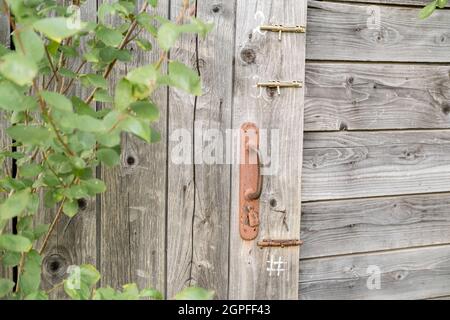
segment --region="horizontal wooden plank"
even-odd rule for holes
[[[333,1],[342,2],[346,2],[365,3],[376,4],[397,5],[419,6],[421,7],[426,5],[432,1],[430,0],[335,0]]]
[[[343,130],[424,128],[450,128],[450,66],[392,64],[336,63],[313,63],[309,62],[306,68],[305,131]]]
[[[450,296],[443,296],[439,297],[437,297],[426,299],[429,300],[450,300]]]
[[[378,198],[304,203],[302,207],[302,217],[301,238],[304,242],[301,252],[301,258],[320,257],[324,256],[403,248],[428,245],[450,243],[450,194],[443,194]]]
[[[375,196],[412,194],[450,191],[450,130],[440,131],[403,131],[375,132],[321,132],[305,134],[302,185],[302,201],[350,198],[359,198]]]
[[[450,10],[440,10],[424,21],[418,18],[420,8],[384,6],[372,6],[368,4],[346,4],[333,2],[309,1],[307,40],[307,59],[322,60],[375,61],[446,62],[450,61]]]
[[[424,299],[431,297],[450,295],[450,246],[439,246],[363,255],[353,255],[307,260],[300,261],[300,276],[299,299],[413,299]],[[379,274],[380,285],[378,290],[376,279]]]

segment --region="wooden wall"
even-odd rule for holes
[[[237,160],[226,140],[227,130],[234,128],[238,133],[242,124],[252,121],[270,137],[278,129],[279,149],[265,150],[269,156],[278,151],[280,164],[277,174],[265,177],[260,207],[260,240],[275,237],[282,239],[298,239],[300,232],[302,151],[304,88],[287,89],[279,96],[269,89],[259,97],[254,96],[257,81],[286,80],[304,81],[306,34],[284,34],[281,42],[277,33],[261,33],[258,27],[263,24],[305,25],[306,21],[306,0],[283,0],[285,6],[279,6],[279,0],[191,0],[190,12],[205,21],[214,23],[215,27],[206,39],[193,34],[184,35],[170,53],[170,59],[179,60],[198,72],[202,77],[204,94],[200,97],[194,97],[174,88],[161,88],[153,98],[162,113],[157,127],[161,134],[161,142],[149,145],[127,135],[123,136],[121,164],[116,168],[97,168],[96,175],[107,183],[107,191],[93,199],[80,201],[81,212],[72,219],[65,217],[60,221],[43,257],[43,285],[48,289],[66,278],[68,266],[88,263],[96,265],[102,275],[101,286],[119,287],[135,281],[140,288],[153,287],[162,291],[168,299],[185,287],[195,285],[214,290],[218,299],[234,298],[261,299],[298,299],[299,247],[261,249],[252,241],[243,241],[239,234],[239,163],[226,160],[218,163],[199,162],[197,150],[211,144],[202,134],[202,130],[213,129],[220,133],[218,144],[224,148],[215,150]],[[135,59],[128,63],[118,62],[111,76],[113,84],[130,69],[158,60],[160,54],[154,42],[155,51],[143,52],[136,46],[132,47]],[[188,134],[190,162],[181,164],[174,162],[174,149],[179,143],[178,129]],[[157,14],[175,21],[182,6],[183,0],[159,0]],[[94,20],[99,6],[114,0],[87,0],[82,7],[82,19]],[[272,257],[283,261],[282,274],[274,275],[267,268],[267,261]],[[39,223],[51,223],[55,210],[45,210]],[[2,18],[0,38],[5,44],[8,37],[7,23]],[[54,290],[51,295],[52,299],[66,298],[62,290]],[[71,94],[85,97],[86,91],[77,86]],[[238,147],[239,135],[236,135],[231,147]],[[104,105],[92,103],[93,108],[101,109]],[[117,24],[116,17],[108,23]]]
[[[347,1],[310,1],[308,11],[304,159],[302,183],[302,217],[301,238],[305,241],[301,251],[299,299],[418,299],[450,296],[450,9],[441,10],[426,20],[418,20],[418,13],[425,0],[397,0]],[[380,271],[380,288],[370,290],[366,284],[375,278]],[[380,18],[378,24],[369,19],[373,10]]]

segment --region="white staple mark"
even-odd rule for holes
[[[274,257],[275,256],[271,255],[270,261],[267,261],[268,266],[266,270],[267,271],[269,272],[269,276],[272,276],[272,273],[276,272],[276,275],[279,277],[282,272],[286,271],[287,270],[283,268],[283,264],[287,264],[287,262],[282,261],[282,257],[280,256],[278,259],[278,261],[274,261]]]

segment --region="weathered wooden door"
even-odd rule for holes
[[[299,247],[273,248],[259,248],[256,242],[264,240],[298,239],[300,235],[301,176],[303,131],[303,88],[274,89],[257,88],[257,84],[274,80],[303,82],[305,58],[305,33],[271,33],[259,29],[263,25],[306,26],[306,0],[247,0],[210,2],[199,0],[197,4],[197,17],[215,22],[215,30],[204,40],[186,36],[178,48],[171,55],[198,68],[204,82],[205,95],[195,100],[174,90],[169,95],[169,136],[168,199],[168,219],[167,284],[169,297],[187,284],[195,284],[215,290],[219,299],[298,299]],[[253,122],[260,130],[262,160],[266,166],[260,206],[260,228],[258,237],[251,241],[242,240],[239,233],[239,164],[233,151],[238,150],[240,126],[247,122]],[[180,129],[192,140],[194,145],[190,148],[192,163],[176,164],[170,151],[183,139],[173,134]],[[212,143],[224,154],[222,163],[207,163],[205,156]],[[176,12],[179,6],[175,5],[172,11]]]
[[[234,74],[233,127],[238,129],[242,123],[250,121],[256,124],[265,138],[261,140],[264,165],[270,167],[265,173],[263,191],[260,203],[260,230],[257,241],[243,241],[238,234],[238,194],[239,168],[234,164],[232,180],[230,268],[230,298],[251,299],[298,299],[299,250],[298,246],[280,248],[272,247],[259,248],[256,242],[266,240],[294,240],[300,238],[302,149],[303,141],[303,88],[272,89],[255,88],[255,82],[262,83],[273,80],[303,82],[305,61],[305,33],[280,33],[260,30],[261,25],[306,26],[306,0],[269,1],[265,0],[238,1],[236,9],[236,63]]]

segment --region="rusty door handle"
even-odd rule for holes
[[[256,200],[260,198],[262,191],[263,180],[263,176],[261,174],[261,167],[262,163],[261,158],[261,154],[259,149],[249,143],[247,143],[246,148],[256,153],[257,157],[257,177],[258,175],[257,185],[255,189],[247,189],[244,194],[246,199],[249,200]]]
[[[261,172],[261,155],[259,149],[259,130],[254,123],[244,123],[241,127],[241,144],[240,151],[241,155],[240,164],[240,174],[239,181],[240,185],[239,192],[239,211],[240,235],[243,240],[252,240],[256,238],[258,234],[260,221],[259,216],[259,199],[262,193],[263,179]],[[251,161],[252,157],[256,153],[256,161]]]

